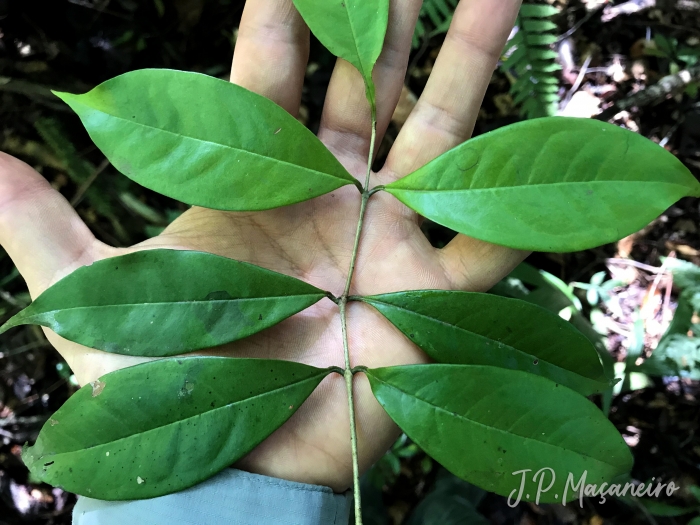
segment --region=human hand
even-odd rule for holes
[[[263,212],[224,212],[194,207],[182,215],[159,236],[130,248],[115,249],[97,241],[66,200],[29,166],[5,154],[0,154],[0,243],[7,250],[27,282],[33,297],[76,269],[98,260],[148,248],[193,249],[245,261],[301,279],[338,296],[342,294],[351,258],[361,199],[356,187],[348,186],[307,202]],[[520,0],[462,0],[423,94],[395,142],[383,169],[372,175],[370,186],[383,185],[406,175],[470,137],[486,87],[519,8]],[[420,218],[389,194],[379,191],[369,201],[350,294],[365,295],[415,289],[487,290],[524,258],[524,253],[458,235],[446,248],[434,250],[420,230]],[[252,472],[344,490],[353,483],[347,402],[343,377],[333,374],[327,378],[290,420],[235,466]],[[298,112],[308,55],[309,32],[290,0],[247,0],[232,65],[231,81],[271,99],[294,115]],[[241,341],[208,350],[203,354],[293,360],[320,367],[344,365],[338,306],[323,301],[271,328]],[[360,74],[348,63],[339,59],[331,79],[318,136],[352,174],[363,182],[370,141],[370,112]],[[377,144],[381,141],[401,92],[408,60],[411,38],[422,0],[391,0],[390,19],[384,50],[374,70],[378,112]],[[347,305],[351,364],[373,367],[425,362],[427,357],[369,305],[353,301]],[[363,471],[381,456],[398,435],[398,429],[374,399],[365,376],[357,374],[354,381],[360,462]],[[82,385],[106,373],[147,360],[97,351],[68,341],[45,329],[46,335],[72,368]]]

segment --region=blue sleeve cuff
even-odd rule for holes
[[[73,512],[73,525],[253,525],[347,525],[352,497],[350,493],[339,495],[327,487],[292,482],[233,469],[227,469],[211,479],[178,493],[146,500],[108,502],[80,496]]]

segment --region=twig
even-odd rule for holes
[[[48,342],[44,341],[34,341],[36,342],[26,344],[16,348],[1,352],[0,353],[0,359],[2,359],[14,356],[24,352],[38,348],[46,347],[50,346]]]
[[[654,273],[664,273],[668,271],[668,270],[662,267],[656,267],[635,261],[635,260],[619,258],[609,258],[605,260],[606,263],[627,265],[634,266],[640,269]]]
[[[588,67],[592,59],[592,55],[588,55],[583,64],[580,70],[575,82],[570,90],[568,91],[563,104],[562,111],[567,107],[571,100],[573,96],[579,88],[584,78],[588,71]]]
[[[70,3],[82,7],[93,10],[98,11],[98,15],[102,13],[129,21],[131,21],[132,17],[111,10],[107,10],[106,7],[109,3],[109,1],[103,2],[101,4],[97,5],[85,0],[66,0]]]
[[[109,159],[104,159],[102,162],[93,172],[81,185],[77,190],[70,202],[71,206],[76,207],[80,203],[86,192],[95,181],[100,174],[110,165]]]
[[[615,6],[606,6],[601,21],[604,22],[608,22],[621,15],[628,15],[637,13],[651,8],[656,6],[656,0],[631,0]]]
[[[22,307],[22,304],[13,297],[10,293],[3,290],[0,290],[0,298],[2,299],[12,306],[17,307]]]
[[[582,25],[592,18],[593,15],[603,8],[602,4],[595,9],[588,12],[584,17],[568,30],[557,38],[556,42],[558,43],[574,34]]]
[[[659,102],[668,96],[678,91],[694,81],[700,79],[700,64],[689,68],[685,69],[675,74],[666,76],[662,78],[655,84],[636,92],[617,102],[612,106],[595,117],[599,120],[608,120],[621,111],[634,107],[642,107]]]
[[[353,389],[353,372],[350,361],[346,309],[355,268],[368,199],[374,192],[369,190],[372,163],[374,155],[376,136],[376,107],[372,103],[371,112],[371,123],[372,127],[365,182],[362,192],[362,197],[360,211],[349,269],[343,294],[339,300],[339,304],[345,365],[344,376],[348,401],[353,472],[353,487],[355,518],[356,525],[362,525],[361,503],[359,474],[359,460]]]
[[[38,423],[44,423],[48,419],[46,415],[42,415],[23,417],[16,417],[14,414],[8,417],[0,420],[0,429],[5,427],[16,424],[21,425],[32,425]]]

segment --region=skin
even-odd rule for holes
[[[78,267],[136,250],[163,248],[201,250],[248,262],[307,281],[338,296],[342,294],[350,262],[360,205],[360,193],[351,186],[298,205],[256,213],[231,213],[192,207],[157,237],[130,248],[114,248],[97,241],[66,200],[27,164],[0,152],[0,240],[26,280],[33,298]],[[485,91],[516,16],[520,0],[461,0],[425,91],[396,140],[383,169],[372,175],[371,186],[392,183],[469,138]],[[350,294],[365,295],[415,289],[485,291],[512,270],[527,254],[459,235],[443,249],[432,248],[420,230],[420,218],[390,195],[379,191],[369,201]],[[352,485],[352,474],[347,403],[343,377],[331,374],[291,419],[235,466],[244,470],[295,481],[329,486],[340,493]],[[247,0],[233,59],[231,81],[272,99],[295,116],[298,112],[309,49],[309,31],[289,0]],[[235,343],[201,353],[205,354],[294,360],[320,367],[344,365],[338,306],[327,299],[264,332]],[[338,60],[330,83],[318,137],[357,178],[364,182],[370,137],[370,117],[361,76],[348,62]],[[424,354],[369,306],[354,302],[348,304],[348,324],[351,364],[372,367],[428,362]],[[378,103],[378,145],[396,106],[406,72],[412,33],[422,0],[391,0],[389,27],[384,50],[374,71]],[[388,449],[400,432],[373,397],[364,374],[354,376],[361,470],[365,470]],[[113,355],[74,344],[45,329],[46,336],[68,363],[82,385],[108,372],[145,361],[141,358]]]

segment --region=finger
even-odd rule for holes
[[[78,267],[104,257],[110,248],[95,239],[90,231],[67,201],[40,175],[28,165],[0,151],[0,242],[14,262],[27,283],[33,298],[49,286]]]
[[[488,290],[507,275],[531,253],[496,245],[459,234],[446,247],[437,251],[437,255],[453,288],[457,290],[484,292]]]
[[[455,12],[453,20],[424,91],[396,140],[379,179],[384,184],[402,177],[466,140],[471,134],[488,84],[516,17],[521,0],[461,0]]]
[[[234,53],[230,81],[273,100],[294,116],[298,113],[309,50],[309,31],[293,4],[292,0],[248,0],[244,9]]]
[[[319,138],[339,157],[349,163],[357,163],[359,169],[366,164],[371,135],[370,108],[365,96],[364,82],[361,75],[349,62],[339,59],[336,64],[329,85],[319,130]],[[388,26],[383,49],[373,71],[373,78],[376,86],[377,106],[377,135],[376,146],[378,147],[389,123],[402,89],[411,48],[411,39],[422,1],[418,0],[391,0]]]
[[[427,85],[416,106],[398,136],[378,180],[385,184],[402,177],[424,165],[438,156],[468,139],[471,134],[488,84],[518,12],[521,0],[462,0],[458,6],[451,25]],[[459,234],[437,254],[454,289],[477,291],[486,291],[505,276],[527,256],[527,252],[519,251],[488,243]]]

